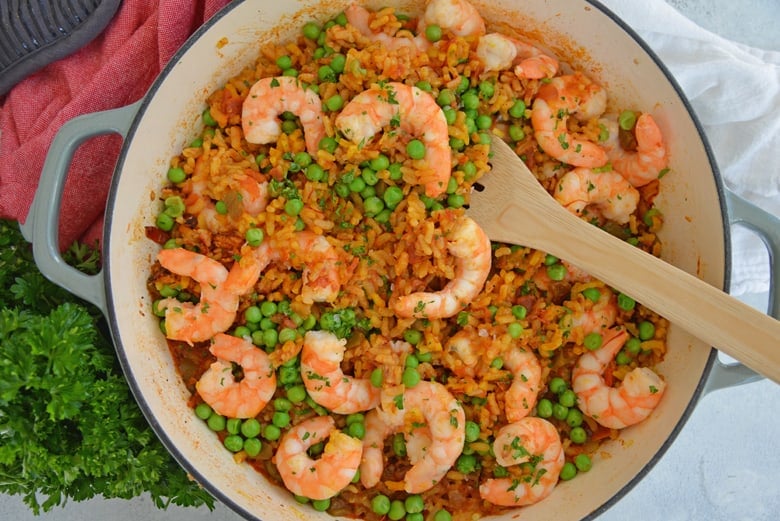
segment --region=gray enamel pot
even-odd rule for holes
[[[206,96],[254,59],[258,41],[288,37],[309,17],[325,18],[349,5],[347,1],[293,1],[248,0],[231,3],[188,40],[141,101],[124,108],[77,118],[63,127],[50,149],[33,206],[23,231],[34,244],[36,262],[47,277],[104,310],[126,379],[153,429],[182,466],[215,497],[248,519],[282,520],[325,519],[331,517],[295,502],[290,494],[271,484],[247,465],[237,465],[213,433],[187,406],[189,395],[175,369],[151,308],[145,281],[158,246],[145,237],[144,226],[154,222],[157,209],[153,203],[165,179],[168,161],[197,133]],[[582,0],[527,0],[521,3],[507,0],[475,3],[488,20],[500,20],[544,36],[545,44],[562,54],[577,57],[573,63],[607,87],[616,106],[632,106],[654,115],[668,141],[671,173],[663,178],[657,204],[667,219],[661,235],[665,260],[720,288],[729,288],[730,226],[737,222],[758,231],[770,248],[774,274],[780,260],[780,221],[725,190],[703,131],[678,85],[660,61],[631,29],[597,2]],[[669,332],[668,354],[659,369],[668,383],[668,391],[655,413],[643,423],[624,430],[621,439],[605,445],[594,463],[594,471],[558,485],[549,498],[522,510],[522,519],[578,519],[598,516],[640,480],[671,444],[701,395],[708,390],[757,378],[743,367],[723,367],[717,360],[716,351],[672,325]],[[67,167],[76,147],[89,137],[110,132],[121,134],[125,139],[108,198],[104,231],[104,267],[99,275],[88,277],[65,265],[57,250],[58,210]],[[769,311],[777,316],[780,306],[774,280]],[[399,4],[392,0],[369,2],[374,7]],[[517,511],[496,518],[506,520],[517,518]],[[401,4],[414,10],[411,2]]]

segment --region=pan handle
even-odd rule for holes
[[[112,133],[125,137],[142,101],[138,102],[123,107],[76,117],[63,125],[53,140],[46,157],[36,192],[25,222],[21,227],[22,234],[33,246],[34,259],[41,273],[54,283],[95,305],[105,313],[105,288],[101,271],[95,275],[88,275],[68,265],[62,258],[59,248],[59,221],[61,202],[66,178],[74,153],[83,142],[92,137]]]
[[[770,274],[767,313],[775,318],[780,320],[780,291],[778,291],[778,274],[780,274],[780,219],[754,205],[726,188],[725,193],[730,225],[739,225],[748,228],[760,237],[768,250]],[[741,364],[725,364],[717,358],[704,388],[705,395],[712,391],[752,382],[762,379],[760,375]]]

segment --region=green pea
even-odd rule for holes
[[[169,285],[164,285],[159,289],[161,296],[168,298],[166,297],[175,297],[179,294],[179,290]]]
[[[364,200],[364,210],[367,215],[371,216],[375,216],[383,210],[385,206],[383,201],[379,197],[373,196]]]
[[[576,395],[573,390],[567,389],[559,395],[558,402],[562,405],[568,408],[573,407],[576,403]]]
[[[240,430],[241,434],[246,438],[252,438],[258,436],[261,430],[261,426],[258,420],[254,418],[248,418],[241,423]]]
[[[286,394],[287,399],[294,403],[300,403],[304,401],[307,395],[305,387],[301,385],[297,385],[291,387],[287,389]]]
[[[318,68],[318,77],[321,81],[326,82],[335,82],[337,78],[336,72],[328,65],[323,65]]]
[[[174,238],[170,239],[164,243],[163,248],[166,249],[171,249],[178,248],[179,246],[178,241]]]
[[[464,474],[468,474],[475,471],[477,467],[477,457],[472,454],[461,454],[456,461],[456,469],[460,472]]]
[[[425,29],[425,35],[427,40],[433,43],[438,42],[442,37],[442,29],[439,25],[433,24],[429,24]]]
[[[383,383],[383,372],[381,368],[376,368],[371,372],[370,377],[370,381],[373,386],[377,388],[381,388]]]
[[[476,110],[479,106],[480,102],[479,97],[476,93],[470,91],[464,93],[461,98],[461,102],[466,109],[474,109]]]
[[[278,331],[272,328],[268,329],[262,330],[262,342],[265,347],[272,349],[278,344]]]
[[[330,506],[331,501],[328,497],[328,499],[314,500],[311,501],[312,506],[316,511],[323,512],[327,510]]]
[[[480,427],[476,422],[470,421],[466,421],[465,428],[465,441],[468,443],[475,441],[479,438],[480,434]]]
[[[452,521],[452,515],[447,510],[441,509],[434,514],[433,521]]]
[[[264,301],[260,306],[261,314],[265,317],[269,317],[277,313],[277,304],[272,301]]]
[[[524,116],[526,108],[526,105],[524,101],[520,99],[517,99],[510,108],[508,112],[511,117],[516,118],[520,118]]]
[[[393,436],[391,444],[392,449],[395,455],[399,457],[405,457],[407,453],[406,446],[404,435],[399,433]]]
[[[254,437],[243,440],[243,449],[246,454],[250,457],[255,457],[261,452],[262,448],[262,441],[255,437]]]
[[[456,151],[462,151],[465,147],[465,143],[462,139],[453,137],[452,136],[449,140],[450,149],[451,148]]]
[[[602,345],[603,341],[603,336],[599,333],[590,333],[586,335],[583,341],[583,345],[590,350],[595,350],[599,349]]]
[[[575,465],[570,462],[566,462],[563,466],[560,472],[559,477],[561,480],[566,481],[573,479],[577,473],[577,469]]]
[[[319,141],[318,148],[324,150],[331,154],[334,153],[338,146],[338,141],[332,137],[326,136]]]
[[[382,197],[385,203],[388,208],[393,209],[402,201],[404,197],[402,189],[396,186],[391,186],[386,188],[384,193]]]
[[[371,507],[373,512],[379,515],[385,515],[389,513],[391,505],[391,502],[388,496],[382,494],[378,494],[372,498],[371,503]]]
[[[421,340],[423,336],[422,332],[416,329],[408,329],[404,331],[404,340],[410,344],[414,346],[418,345]]]
[[[389,519],[393,521],[397,521],[403,518],[406,513],[403,501],[397,500],[393,500],[390,505],[387,515]]]
[[[390,165],[390,160],[385,154],[381,154],[376,157],[371,159],[369,163],[372,170],[376,172],[388,169]]]
[[[281,126],[281,130],[286,134],[288,135],[298,129],[298,125],[295,121],[291,121],[287,120],[289,121],[283,121]]]
[[[390,175],[390,179],[396,181],[400,180],[403,176],[402,169],[402,165],[399,163],[393,163],[389,165],[388,170]]]
[[[156,221],[156,226],[160,229],[164,231],[168,231],[172,230],[173,226],[174,226],[175,222],[174,218],[167,214],[163,212],[158,215]]]
[[[508,130],[509,138],[516,142],[521,141],[525,138],[525,132],[521,126],[515,125],[511,125]]]
[[[589,300],[595,303],[600,300],[602,295],[600,290],[594,287],[590,287],[582,291],[582,295]]]
[[[344,102],[342,95],[336,94],[325,100],[325,105],[327,109],[333,112],[340,110],[343,106]]]
[[[330,66],[336,73],[343,73],[346,62],[346,58],[342,53],[337,53],[333,55]]]
[[[565,420],[568,414],[569,408],[559,403],[554,403],[552,407],[552,416],[556,419],[561,420]]]
[[[407,513],[419,513],[423,511],[425,507],[423,498],[418,494],[414,494],[406,497],[404,504],[405,509]]]
[[[215,209],[217,213],[222,215],[226,215],[228,210],[227,205],[225,202],[220,200],[215,203]]]
[[[467,133],[471,135],[477,131],[477,126],[475,120],[471,118],[467,118],[465,121]]]
[[[523,331],[523,327],[520,323],[514,322],[507,325],[507,330],[511,338],[516,339],[522,335]]]
[[[224,430],[226,425],[226,419],[224,416],[215,413],[208,418],[207,423],[210,429],[217,432]]]
[[[631,358],[630,356],[625,350],[621,350],[615,357],[615,361],[617,365],[626,365],[630,363],[631,362]]]
[[[303,210],[304,204],[301,199],[290,199],[286,201],[284,207],[285,213],[290,216],[297,216]]]
[[[419,360],[416,355],[412,354],[410,354],[406,357],[405,362],[405,367],[412,368],[417,368],[419,365]]]
[[[521,320],[525,319],[527,315],[527,309],[522,305],[513,305],[511,309],[513,316],[518,319]]]
[[[567,272],[566,268],[562,263],[559,263],[547,266],[547,274],[550,279],[554,281],[561,281],[565,279]]]
[[[489,115],[485,114],[478,116],[476,120],[476,124],[477,128],[481,130],[485,130],[491,128],[493,121]]]
[[[538,401],[537,406],[537,415],[542,418],[550,418],[553,413],[553,405],[551,401],[547,398],[543,398]]]
[[[279,68],[283,70],[284,70],[288,69],[292,67],[292,58],[288,55],[282,55],[276,59],[276,63]]]
[[[625,350],[630,354],[635,356],[640,353],[642,349],[641,346],[641,339],[634,337],[628,339],[625,345]]]
[[[572,428],[569,434],[570,438],[573,443],[580,444],[584,443],[587,439],[587,434],[583,427],[579,426]]]
[[[303,36],[311,40],[316,40],[320,36],[321,30],[320,26],[315,22],[311,21],[304,24],[302,28],[302,32]]]
[[[324,181],[326,177],[326,173],[324,169],[320,165],[316,163],[312,163],[306,167],[305,175],[308,180],[316,182],[320,181]]]
[[[482,81],[478,86],[479,94],[481,98],[486,100],[492,98],[495,92],[495,87],[493,83],[486,81]]]
[[[410,157],[417,160],[422,159],[425,157],[426,148],[423,142],[417,139],[412,139],[407,145],[406,149],[409,156]]]
[[[227,435],[223,441],[224,446],[231,452],[238,452],[243,449],[244,439],[240,436],[235,434]]]
[[[207,126],[212,127],[217,125],[217,123],[212,116],[210,112],[210,108],[206,108],[202,113],[202,119],[203,123]]]
[[[454,102],[454,96],[451,90],[447,89],[442,89],[439,93],[436,100],[438,105],[442,107],[449,106]]]
[[[576,456],[574,462],[575,465],[579,471],[585,472],[589,471],[592,467],[592,461],[590,457],[585,453],[581,453]]]
[[[635,307],[636,303],[634,299],[623,293],[618,293],[617,301],[619,308],[625,311],[632,311]]]
[[[490,366],[492,368],[497,369],[501,369],[503,368],[504,362],[502,358],[500,357],[496,357],[491,361]]]
[[[290,416],[288,412],[280,411],[275,411],[272,417],[272,424],[280,428],[284,428],[288,426],[291,420]]]
[[[638,324],[638,335],[640,340],[644,341],[649,340],[653,338],[655,334],[655,326],[651,322],[647,321],[643,321]]]
[[[416,356],[417,356],[417,358],[421,363],[426,362],[430,362],[433,358],[433,353],[429,352],[418,352]]]
[[[465,204],[465,197],[460,194],[452,194],[447,197],[447,207],[457,209],[463,207]]]
[[[170,182],[177,184],[183,182],[186,178],[186,174],[182,168],[178,167],[171,167],[167,172],[167,177]]]
[[[210,417],[213,411],[211,407],[203,402],[198,404],[195,408],[195,413],[197,417],[205,421]]]
[[[336,24],[341,26],[343,27],[347,25],[348,21],[346,16],[344,12],[341,12],[333,19]]]
[[[254,305],[247,308],[244,313],[244,316],[247,321],[253,323],[259,323],[263,316],[261,310],[258,306],[254,306]]]
[[[406,367],[402,375],[402,382],[405,387],[411,388],[415,386],[420,382],[421,378],[419,373],[416,368]]]
[[[250,228],[246,231],[245,238],[249,246],[256,247],[261,245],[264,239],[264,234],[262,229],[258,228]]]
[[[445,119],[448,125],[452,125],[456,122],[457,118],[457,111],[450,106],[445,106],[442,110],[443,114],[444,112]]]
[[[267,424],[263,429],[263,437],[270,441],[275,441],[279,439],[281,435],[281,429],[273,424]]]
[[[629,110],[625,110],[620,113],[618,117],[618,122],[620,127],[624,130],[629,131],[633,129],[635,125],[637,120],[637,116],[635,112]]]
[[[421,90],[422,90],[429,93],[432,91],[432,86],[430,82],[423,80],[419,80],[421,81],[416,82],[415,86]]]
[[[307,497],[294,494],[293,496],[296,501],[301,504],[305,504],[309,503],[310,499]]]
[[[347,430],[348,435],[354,438],[362,440],[365,437],[366,431],[365,425],[362,423],[353,423],[348,425]]]
[[[571,408],[568,412],[565,422],[571,427],[578,427],[582,424],[584,420],[582,412],[576,408]]]
[[[286,412],[292,409],[293,405],[291,401],[283,397],[279,397],[274,400],[273,405],[275,411]]]
[[[238,434],[240,430],[241,420],[237,418],[228,418],[226,421],[226,431],[230,434]]]
[[[355,177],[348,185],[351,192],[358,193],[365,189],[366,184],[362,177]]]

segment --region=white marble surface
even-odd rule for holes
[[[777,442],[780,430],[780,386],[766,380],[711,393],[703,397],[679,435],[663,457],[638,485],[598,519],[606,521],[705,520],[718,521],[747,520],[760,521],[780,518],[780,482],[777,478],[780,460]],[[27,510],[19,498],[0,495],[0,520],[27,521],[88,521],[108,519],[115,521],[162,520],[169,521],[237,521],[241,518],[220,504],[214,511],[172,507],[165,511],[157,510],[146,496],[129,501],[96,499],[80,503],[72,503],[37,517]],[[767,49],[780,50],[780,10],[777,0],[730,1],[724,0],[665,0],[704,27],[734,41]],[[765,295],[748,295],[743,299],[760,308],[765,305]]]

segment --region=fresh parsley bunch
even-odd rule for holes
[[[213,507],[213,498],[188,477],[154,435],[133,398],[121,372],[100,311],[45,279],[35,266],[29,244],[24,241],[16,222],[0,220],[0,492],[22,495],[26,504],[37,514],[65,504],[68,499],[79,501],[97,496],[128,499],[147,492],[160,509],[171,505]],[[89,274],[99,271],[99,251],[84,245],[75,245],[66,254],[66,261]]]

